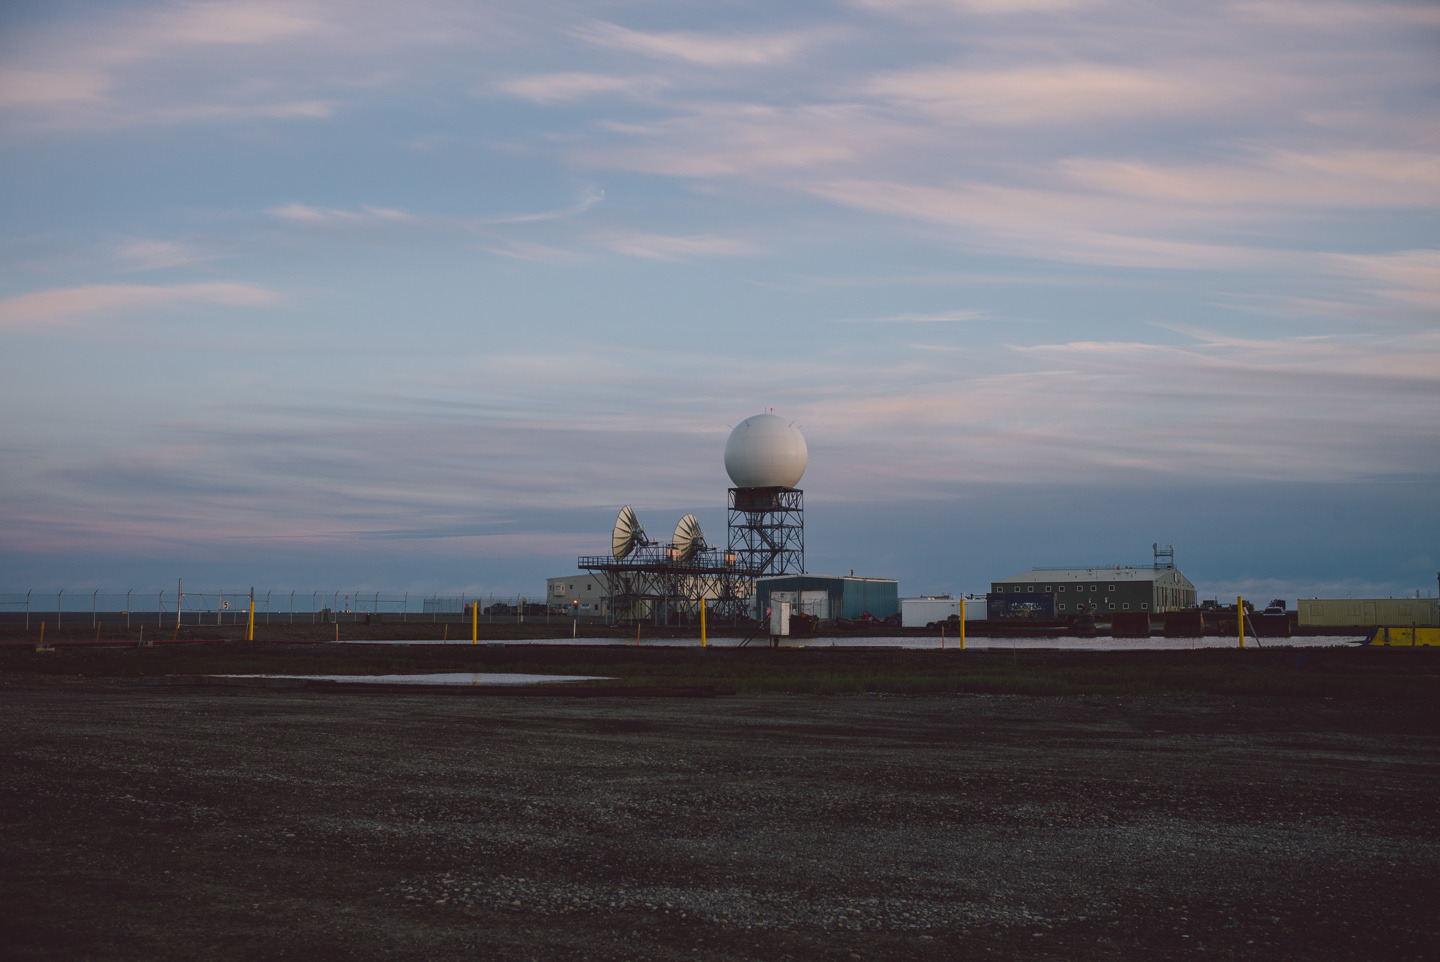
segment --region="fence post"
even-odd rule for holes
[[[61,622],[61,617],[63,593],[64,589],[62,587],[57,594],[57,615],[56,622],[57,630],[59,629]]]
[[[26,597],[26,631],[28,632],[30,625],[30,597],[32,589],[28,589]]]
[[[126,613],[126,624],[127,630],[130,626],[130,616],[131,604],[130,602],[132,589],[127,590]]]

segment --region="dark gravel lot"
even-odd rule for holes
[[[427,697],[152,686],[135,680],[82,680],[6,673],[0,680],[1,955],[11,959],[654,959],[1435,959],[1440,942],[1440,724],[1427,703],[1197,697],[753,696],[700,700]]]

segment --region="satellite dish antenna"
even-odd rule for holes
[[[695,555],[699,551],[705,547],[704,536],[697,518],[692,514],[687,514],[678,522],[674,532],[673,545],[674,559],[682,563],[689,562]]]
[[[627,504],[620,511],[615,524],[612,537],[612,554],[616,561],[622,560],[630,554],[635,547],[651,544],[631,507]]]

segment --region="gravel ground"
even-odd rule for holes
[[[5,675],[0,681],[0,815],[4,825],[0,954],[15,959],[493,958],[498,959],[1436,959],[1439,942],[1440,723],[1426,705],[1211,697],[747,696],[706,700],[479,698],[174,687]]]

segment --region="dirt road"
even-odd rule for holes
[[[751,696],[702,700],[480,698],[169,688],[129,681],[43,679],[9,675],[0,686],[0,817],[3,821],[1,954],[14,959],[691,959],[1432,959],[1440,942],[1440,721],[1402,705],[1219,697]]]

